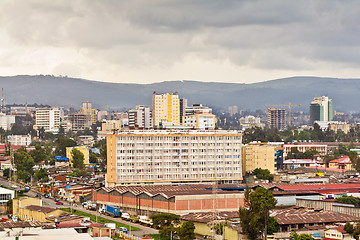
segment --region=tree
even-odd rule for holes
[[[290,240],[312,240],[314,239],[310,236],[312,235],[306,234],[304,233],[299,235],[296,231],[292,231],[290,235]]]
[[[256,175],[256,178],[261,179],[267,180],[271,182],[272,181],[274,177],[270,172],[268,169],[266,169],[256,168],[253,172],[254,175]]]
[[[195,226],[193,222],[191,221],[185,221],[177,230],[178,235],[180,238],[180,240],[191,240],[195,239],[195,233],[194,235]]]
[[[353,234],[354,230],[353,224],[349,223],[351,222],[346,222],[345,226],[344,224],[344,229],[347,233],[352,234]]]
[[[73,167],[81,170],[84,169],[84,154],[80,151],[79,150],[74,148],[71,152],[72,157],[72,161]]]
[[[74,140],[64,136],[60,135],[58,135],[55,141],[55,153],[57,156],[61,156],[65,157],[66,155],[66,147],[71,147],[76,146],[76,142]]]
[[[41,170],[36,171],[34,176],[35,180],[43,182],[47,182],[49,178],[48,177],[47,171],[43,168],[39,169]]]
[[[176,231],[176,228],[172,226],[165,226],[167,227],[163,227],[160,231],[159,229],[159,234],[162,236],[168,236],[170,237],[174,235]]]
[[[336,197],[335,202],[349,204],[353,204],[354,206],[358,206],[360,203],[360,199],[353,196],[343,196],[338,198],[337,199]]]
[[[180,219],[178,215],[166,213],[159,213],[161,214],[157,214],[150,216],[150,219],[152,219],[153,225],[156,227],[162,228],[166,226],[175,226],[173,225],[179,223],[179,219]]]
[[[239,209],[239,215],[241,224],[243,231],[249,235],[250,239],[257,239],[260,233],[261,237],[266,239],[267,233],[267,228],[269,220],[269,210],[274,208],[277,202],[270,191],[261,187],[257,187],[254,193],[250,193],[250,190],[247,188],[245,192],[245,198],[244,200],[245,206]]]
[[[17,171],[17,178],[25,182],[29,182],[30,181],[33,174],[33,167],[35,164],[33,159],[30,154],[29,154],[25,151],[21,151],[20,149],[14,153],[14,161],[15,167]]]
[[[268,234],[272,234],[278,231],[279,229],[279,224],[277,220],[276,219],[276,218],[270,216],[268,221],[267,232]]]
[[[90,151],[89,156],[89,163],[97,163],[97,161],[98,163],[97,156],[94,152]]]
[[[35,163],[39,163],[48,160],[48,156],[47,156],[44,148],[42,148],[40,144],[36,144],[35,147],[35,149],[30,151],[29,153],[32,157],[33,158]]]

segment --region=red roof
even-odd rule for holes
[[[352,164],[352,163],[349,157],[347,156],[344,157],[330,161],[330,163],[335,163],[348,164]]]
[[[294,185],[276,185],[281,189],[282,189],[286,191],[303,190],[337,190],[339,191],[343,189],[360,189],[360,185],[359,183],[353,184],[345,183],[347,184],[341,183],[337,184],[314,184]]]

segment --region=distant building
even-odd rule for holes
[[[104,122],[103,121],[101,131],[98,132],[98,134],[103,135],[107,135],[105,134],[111,133],[115,131],[121,130],[121,121],[119,120],[112,120]]]
[[[89,165],[89,148],[86,146],[77,146],[73,147],[66,147],[66,156],[69,160],[69,165],[72,166],[73,166],[73,163],[72,150],[75,149],[79,150],[84,156],[84,166]]]
[[[228,111],[230,115],[231,116],[232,116],[238,113],[239,113],[238,108],[238,106],[230,106],[228,107]]]
[[[310,122],[311,126],[315,121],[332,121],[333,119],[333,105],[332,100],[325,96],[321,96],[323,97],[315,97],[311,103],[310,106]]]
[[[91,102],[85,101],[87,102],[82,102],[82,109],[92,109],[92,102]]]
[[[274,174],[276,169],[275,155],[276,151],[276,146],[269,145],[266,143],[262,143],[252,142],[242,148],[242,161],[243,175],[246,173],[250,173],[254,171],[256,168],[267,169],[269,170],[271,174]]]
[[[352,162],[348,156],[346,156],[344,157],[330,161],[329,164],[329,168],[341,169],[346,170],[355,170],[355,169]]]
[[[91,122],[90,115],[89,115],[85,113],[77,113],[75,114],[70,114],[68,115],[68,119],[70,122],[72,131],[76,131],[83,130],[86,128],[90,128],[91,126]]]
[[[185,111],[185,115],[189,115],[202,114],[212,114],[212,108],[207,107],[202,104],[193,104],[192,106],[186,107]]]
[[[38,108],[36,109],[35,118],[35,122],[34,129],[38,131],[40,130],[38,129],[44,128],[46,133],[47,132],[58,133],[60,125],[61,117],[61,109],[59,108]]]
[[[284,142],[268,142],[268,145],[275,146],[275,168],[278,170],[283,168],[284,154]]]
[[[12,144],[13,145],[27,146],[30,145],[31,141],[31,136],[29,135],[9,135],[8,138],[8,142]]]
[[[97,120],[100,122],[105,119],[108,120],[110,119],[108,119],[109,115],[109,112],[104,110],[100,111],[99,110]]]
[[[193,115],[189,115],[183,116],[183,126],[188,127],[192,127],[193,129],[206,130],[215,129],[216,120],[216,116],[212,114],[197,114]]]
[[[284,169],[293,169],[303,167],[324,167],[324,163],[321,161],[319,161],[311,159],[288,159],[284,161],[283,160]]]
[[[183,116],[187,115],[186,114],[186,110],[188,102],[187,99],[183,98],[180,98],[180,123],[181,125],[183,122]]]
[[[128,113],[126,112],[115,112],[117,113],[112,113],[113,119],[115,120],[119,120],[121,121],[121,125],[123,126],[126,125],[126,127],[129,123]]]
[[[261,118],[259,117],[257,117],[249,115],[248,116],[242,117],[239,120],[241,129],[244,130],[245,130],[252,127],[257,127],[264,128],[265,126],[265,124],[263,123],[261,123]]]
[[[10,113],[11,115],[20,116],[25,116],[29,114],[30,115],[36,111],[36,107],[20,106],[13,106],[11,107],[10,108]]]
[[[0,204],[6,204],[9,200],[14,198],[15,194],[15,191],[13,190],[8,189],[0,187]]]
[[[287,155],[291,150],[291,148],[295,148],[300,152],[304,152],[308,150],[316,150],[319,154],[319,156],[325,156],[328,152],[328,146],[324,144],[318,144],[304,143],[301,143],[297,144],[284,144],[284,157],[288,156]]]
[[[132,109],[128,111],[128,115],[129,121],[128,126],[131,128],[136,128],[149,129],[153,127],[152,120],[152,112],[149,107],[142,105],[137,105],[135,109]]]
[[[164,94],[157,94],[155,91],[152,98],[152,108],[153,122],[153,126],[159,127],[161,123],[170,123],[174,125],[180,125],[180,104],[179,97],[177,93],[171,94],[168,93]]]
[[[281,130],[286,128],[286,113],[284,109],[268,108],[268,124],[269,128],[275,128]]]

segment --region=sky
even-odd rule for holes
[[[135,0],[127,1],[113,0],[0,0],[0,76],[49,74],[81,78],[98,81],[128,83],[148,83],[178,80],[191,80],[214,82],[254,83],[273,79],[296,76],[309,76],[351,78],[360,78],[360,1],[342,0],[303,0],[299,1],[279,0]]]

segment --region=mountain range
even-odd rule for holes
[[[162,93],[168,93],[178,92],[179,96],[188,99],[189,104],[198,103],[217,108],[224,108],[235,105],[244,110],[248,109],[253,110],[260,109],[264,110],[268,107],[290,103],[303,105],[293,110],[308,111],[310,103],[315,96],[327,96],[333,100],[334,108],[338,111],[359,111],[360,94],[360,79],[350,79],[307,77],[292,77],[250,84],[206,82],[184,80],[180,81],[167,81],[158,83],[146,84],[111,83],[74,78],[44,75],[29,76],[25,75],[9,76],[0,77],[0,87],[5,89],[5,98],[7,104],[18,103],[16,104],[34,103],[68,107],[80,108],[82,101],[91,101],[97,109],[128,109],[140,104],[150,106],[153,92]]]

